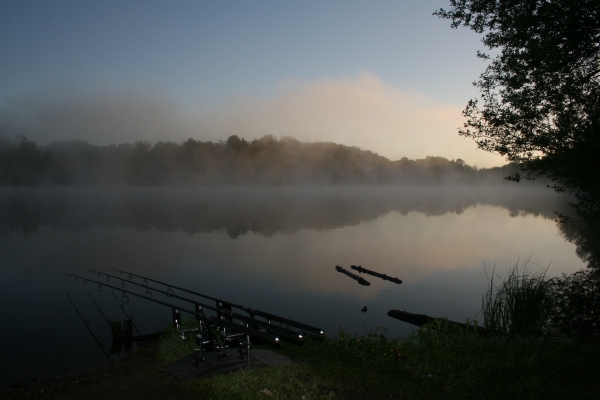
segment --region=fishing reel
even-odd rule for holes
[[[201,330],[203,330],[203,321],[197,317],[199,324],[199,328],[183,329],[182,326],[182,318],[179,309],[172,308],[172,315],[173,323],[177,331],[181,336],[181,340],[187,340],[187,334]],[[197,311],[202,312],[201,307],[197,306]]]
[[[243,360],[245,356],[249,357],[251,344],[249,335],[236,332],[232,329],[225,326],[232,323],[231,319],[219,312],[217,318],[205,315],[201,306],[196,305],[196,319],[198,323],[198,327],[194,328],[184,329],[182,323],[182,319],[180,311],[176,308],[172,308],[172,312],[173,322],[182,340],[187,341],[190,349],[198,353],[192,359],[193,366],[198,366],[201,362],[205,361],[204,353],[209,352],[218,353],[215,358],[219,359],[229,356],[227,349],[233,347],[239,347],[237,354],[239,359]],[[198,348],[193,348],[188,340],[189,335],[195,333],[194,339]]]

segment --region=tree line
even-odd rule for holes
[[[232,134],[226,141],[211,142],[189,139],[180,144],[161,141],[153,145],[147,142],[103,146],[93,145],[83,141],[54,142],[43,147],[24,137],[14,141],[0,138],[0,185],[14,187],[51,186],[149,187],[158,186],[250,185],[289,185],[296,184],[319,185],[418,183],[473,183],[489,180],[501,182],[503,176],[517,167],[509,165],[501,168],[479,169],[468,165],[461,159],[451,160],[441,157],[429,157],[413,160],[406,158],[393,161],[370,151],[328,142],[303,143],[291,138],[278,139],[270,135],[250,141]]]

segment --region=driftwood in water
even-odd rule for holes
[[[365,279],[354,274],[339,266],[334,267],[338,272],[342,273],[355,280],[360,284],[364,286],[369,286],[371,282],[366,281]]]
[[[360,266],[351,265],[351,268],[358,271],[360,273],[364,273],[386,280],[393,282],[397,284],[401,284],[402,282],[400,279],[388,276],[385,274],[380,273],[366,269],[359,265]]]
[[[391,310],[388,312],[388,316],[420,327],[426,324],[431,323],[440,322],[444,321],[445,323],[460,327],[466,330],[473,330],[475,326],[448,320],[449,319],[444,318],[438,318],[432,317],[422,314],[415,314],[404,311],[396,310]],[[484,336],[488,335],[492,332],[481,327],[477,327],[476,332]]]

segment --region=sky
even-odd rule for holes
[[[43,145],[53,141],[84,140],[97,145],[143,141],[222,140],[233,134],[251,140],[269,134],[278,137],[292,136],[301,141],[331,141],[372,151],[392,160],[433,156],[464,159],[468,164],[486,168],[507,163],[502,157],[478,149],[473,141],[457,134],[464,120],[461,113],[469,100],[479,96],[472,84],[486,68],[484,62],[476,57],[476,50],[484,50],[480,36],[466,28],[450,29],[450,22],[431,15],[436,9],[449,7],[449,0],[289,1],[157,1],[151,0],[55,1],[1,0],[0,7],[0,135],[11,139],[21,134]]]

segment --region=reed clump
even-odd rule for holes
[[[530,258],[527,258],[520,266],[518,262],[508,271],[508,277],[497,285],[496,281],[500,278],[492,272],[487,293],[483,295],[482,306],[482,311],[484,322],[484,328],[491,331],[512,336],[539,336],[549,331],[549,325],[555,306],[555,299],[552,282],[546,279],[547,269],[536,272],[530,272]]]

